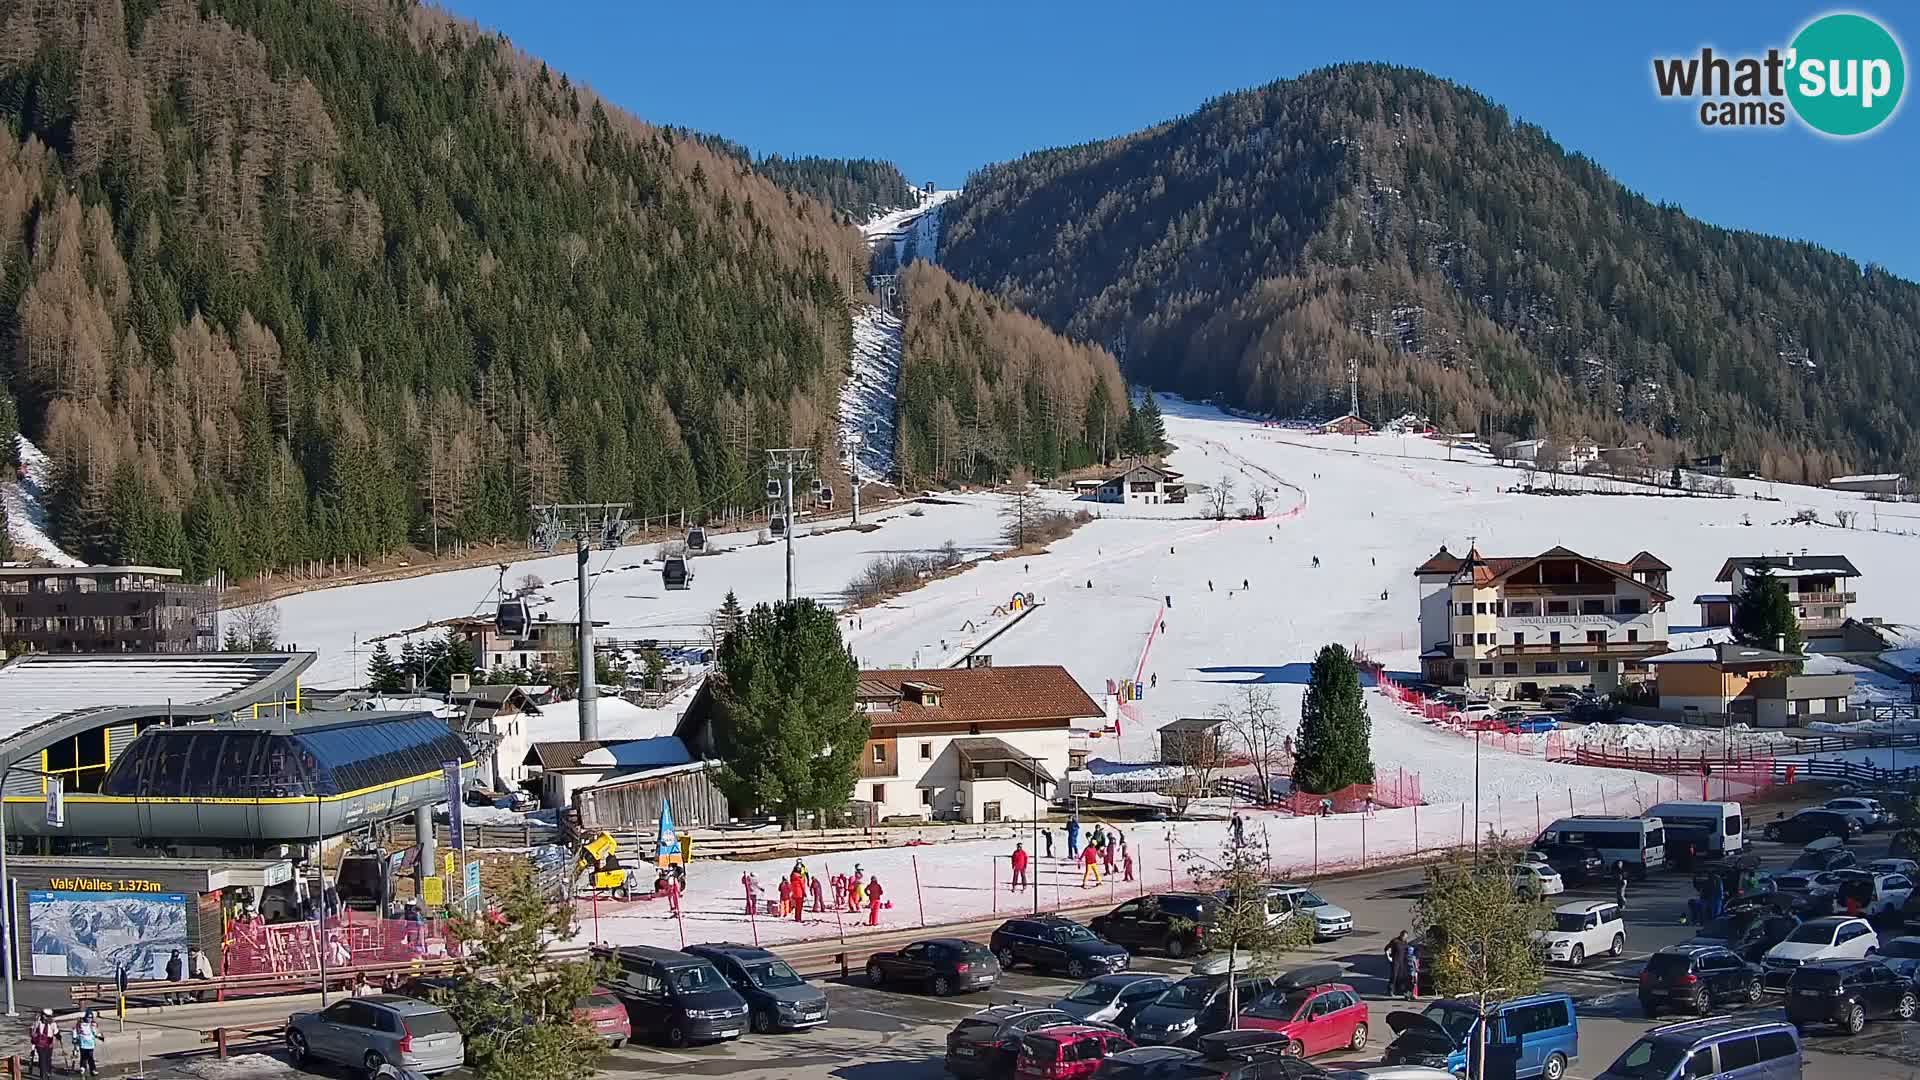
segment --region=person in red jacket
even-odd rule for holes
[[[1029,861],[1029,856],[1022,844],[1017,843],[1011,856],[1012,874],[1011,891],[1018,891],[1027,884],[1027,873]]]
[[[876,926],[882,905],[883,890],[876,876],[868,880],[866,887],[866,893],[869,909],[869,926]]]
[[[784,918],[787,914],[791,903],[792,895],[790,880],[783,876],[778,879],[778,900],[777,917]]]
[[[792,914],[796,922],[802,922],[805,911],[807,895],[806,878],[803,872],[796,868],[790,876],[790,891],[792,899]]]
[[[1080,860],[1083,866],[1083,889],[1091,884],[1099,884],[1101,880],[1098,849],[1091,844],[1081,849]]]

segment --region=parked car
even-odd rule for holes
[[[289,1056],[298,1067],[317,1061],[361,1069],[370,1077],[385,1065],[428,1075],[448,1072],[464,1065],[465,1042],[449,1011],[438,1005],[394,994],[343,1000],[317,1012],[296,1012],[288,1017],[285,1038]]]
[[[749,1027],[756,1033],[800,1030],[825,1024],[829,1018],[828,999],[822,991],[805,980],[785,962],[767,950],[739,943],[727,942],[702,944],[688,947],[686,953],[708,960],[749,1006]]]
[[[1534,931],[1534,939],[1546,945],[1548,961],[1581,967],[1589,955],[1605,954],[1614,957],[1621,956],[1625,944],[1624,921],[1619,905],[1611,901],[1577,901],[1557,907],[1553,913],[1554,925],[1551,930]]]
[[[1702,926],[1689,944],[1722,946],[1732,951],[1747,963],[1758,964],[1766,952],[1785,939],[1800,925],[1800,917],[1757,905],[1732,910]]]
[[[1902,910],[1914,890],[1913,880],[1902,874],[1877,874],[1856,868],[1846,868],[1817,874],[1806,894],[1806,906],[1819,914],[1835,914],[1847,912],[1849,898],[1857,900],[1860,914],[1870,919],[1897,914]]]
[[[1093,1074],[1094,1080],[1216,1080],[1221,1074],[1219,1067],[1209,1068],[1197,1051],[1185,1048],[1155,1045],[1139,1047],[1108,1056]]]
[[[1829,871],[1857,866],[1857,858],[1853,852],[1845,847],[1845,841],[1837,837],[1830,836],[1816,839],[1807,843],[1791,865],[1790,869],[1818,871]]]
[[[962,1019],[946,1037],[945,1067],[950,1074],[972,1080],[1003,1080],[1013,1075],[1023,1039],[1031,1033],[1045,1028],[1080,1023],[1071,1015],[1056,1009],[999,1004]]]
[[[749,1025],[749,1006],[707,959],[672,950],[639,945],[594,950],[595,957],[608,961],[611,971],[606,985],[625,1003],[635,1037],[653,1039],[678,1048],[691,1043],[737,1038]]]
[[[1803,911],[1820,875],[1826,871],[1810,870],[1797,871],[1789,870],[1770,875],[1773,903],[1785,905],[1795,911]]]
[[[1878,951],[1878,938],[1870,923],[1860,918],[1836,916],[1811,920],[1796,928],[1787,938],[1767,952],[1763,958],[1764,978],[1767,989],[1784,990],[1794,970],[1809,962],[1826,959],[1857,959],[1872,956]]]
[[[1604,873],[1606,864],[1595,848],[1587,845],[1563,843],[1541,845],[1524,853],[1524,861],[1545,863],[1561,876],[1564,883],[1574,885],[1597,879]]]
[[[1123,903],[1111,912],[1091,919],[1088,927],[1097,935],[1135,952],[1156,948],[1174,959],[1205,949],[1205,929],[1215,921],[1219,908],[1217,899],[1207,895],[1187,893],[1168,893],[1151,895]]]
[[[1912,1020],[1920,1008],[1911,984],[1879,960],[1814,960],[1794,971],[1786,989],[1786,1017],[1804,1033],[1806,1026],[1830,1023],[1855,1036],[1865,1029],[1868,1019],[1896,1018],[1903,1021]]]
[[[1782,1021],[1721,1017],[1666,1025],[1652,1029],[1635,1041],[1600,1075],[1599,1080],[1686,1080],[1712,1076],[1721,1080],[1802,1080],[1802,1054],[1798,1031]]]
[[[1567,709],[1570,720],[1581,723],[1597,723],[1612,722],[1618,718],[1617,707],[1607,698],[1587,698],[1578,701]]]
[[[1561,717],[1555,713],[1539,712],[1525,715],[1505,721],[1508,730],[1521,733],[1540,733],[1556,731],[1560,726]]]
[[[1862,832],[1872,831],[1890,824],[1894,817],[1878,799],[1856,796],[1849,796],[1830,799],[1822,804],[1822,808],[1839,812],[1853,819],[1859,826]]]
[[[866,968],[869,982],[878,987],[905,984],[915,985],[936,996],[988,989],[997,981],[1000,973],[999,964],[990,950],[979,943],[956,938],[936,938],[911,943],[899,950],[873,953],[869,958]]]
[[[1716,1005],[1730,1003],[1756,1003],[1763,999],[1763,980],[1759,970],[1722,945],[1680,945],[1664,947],[1650,956],[1638,979],[1639,1003],[1644,1014],[1652,1018],[1666,1012],[1689,1012],[1705,1015]]]
[[[1543,862],[1519,862],[1510,869],[1510,876],[1517,891],[1540,896],[1558,895],[1565,891],[1565,885],[1559,874],[1548,864]]]
[[[1125,970],[1131,962],[1131,955],[1126,948],[1102,938],[1086,926],[1060,915],[1009,919],[992,933],[989,944],[1003,971],[1010,971],[1016,964],[1027,963],[1037,970],[1065,972],[1070,978],[1083,979],[1093,974]]]
[[[1044,1028],[1026,1035],[1021,1041],[1014,1072],[1018,1080],[1079,1080],[1092,1077],[1107,1057],[1133,1048],[1133,1043],[1123,1034],[1100,1025],[1079,1024]]]
[[[1891,874],[1900,874],[1920,881],[1920,862],[1906,858],[1881,858],[1868,861],[1860,868],[1874,873]]]
[[[1570,1064],[1578,1059],[1577,1017],[1571,996],[1563,993],[1544,993],[1516,998],[1490,1007],[1487,1043],[1490,1052],[1514,1057],[1516,1077],[1561,1080]],[[1467,1066],[1468,1049],[1479,1021],[1477,1007],[1471,1001],[1447,999],[1431,1003],[1421,1012],[1395,1011],[1386,1020],[1396,1036],[1384,1052],[1382,1064],[1390,1066],[1423,1066],[1460,1074]]]
[[[1543,695],[1540,702],[1543,709],[1554,710],[1562,710],[1569,709],[1587,697],[1583,694],[1578,692],[1562,690],[1554,690]]]
[[[1201,1036],[1225,1028],[1227,1019],[1227,978],[1223,975],[1196,974],[1182,979],[1156,1001],[1139,1011],[1127,1033],[1140,1045],[1170,1045],[1194,1047]],[[1273,978],[1237,976],[1240,1002],[1257,1000],[1274,986]]]
[[[1903,936],[1883,940],[1876,957],[1909,982],[1914,982],[1916,976],[1920,976],[1920,937]]]
[[[574,1013],[576,1019],[589,1026],[613,1049],[624,1045],[632,1036],[630,1020],[625,1004],[610,990],[604,987],[596,987],[594,991],[576,1003]]]
[[[1275,924],[1297,916],[1305,916],[1313,919],[1315,941],[1324,941],[1344,936],[1352,932],[1354,925],[1353,915],[1349,910],[1329,902],[1306,886],[1282,883],[1268,886],[1268,910],[1270,923]]]
[[[1804,809],[1789,817],[1779,818],[1766,823],[1762,830],[1763,837],[1769,841],[1805,843],[1827,837],[1834,837],[1844,841],[1857,835],[1861,831],[1854,819],[1840,812],[1821,808]]]
[[[1139,972],[1128,972],[1098,976],[1082,983],[1053,1006],[1074,1016],[1080,1020],[1111,1023],[1125,1030],[1129,1028],[1133,1016],[1142,1008],[1156,1000],[1175,984],[1168,976]]]
[[[1315,964],[1283,973],[1266,993],[1241,1007],[1239,1026],[1249,1029],[1277,1032],[1285,1036],[1288,1054],[1303,1057],[1342,1049],[1358,1053],[1369,1040],[1369,1009],[1353,986],[1337,980],[1343,969],[1338,964]]]

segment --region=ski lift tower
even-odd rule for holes
[[[598,695],[590,604],[589,557],[596,543],[607,551],[618,547],[632,530],[632,522],[625,517],[629,504],[600,503],[596,504],[536,504],[529,508],[533,524],[530,546],[551,552],[558,544],[571,539],[577,554],[578,626],[577,630],[579,737],[583,742],[599,740],[597,708]]]
[[[784,518],[785,561],[785,599],[790,603],[793,598],[793,512],[796,481],[810,478],[814,473],[813,450],[806,448],[767,449],[767,473],[770,493],[777,484],[781,493],[780,503],[776,510]]]
[[[864,435],[856,432],[847,434],[843,438],[843,461],[848,471],[851,500],[852,524],[857,527],[860,523],[860,489],[862,484],[860,455],[865,439]]]

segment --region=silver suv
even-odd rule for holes
[[[297,1066],[320,1060],[356,1068],[373,1078],[384,1064],[429,1075],[451,1071],[464,1064],[464,1041],[450,1013],[437,1005],[394,994],[340,1001],[322,1011],[296,1013],[289,1016],[286,1034],[288,1052]]]

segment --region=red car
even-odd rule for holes
[[[1022,1039],[1014,1073],[1016,1080],[1077,1080],[1093,1075],[1108,1056],[1134,1048],[1133,1042],[1121,1034],[1102,1026],[1072,1024],[1046,1028],[1029,1033]]]
[[[1369,1040],[1369,1009],[1358,993],[1348,984],[1330,980],[1342,973],[1338,964],[1319,964],[1289,972],[1276,980],[1273,990],[1241,1008],[1239,1027],[1278,1032],[1289,1037],[1287,1052],[1299,1056],[1310,1056],[1338,1050],[1361,1051]]]
[[[596,987],[593,993],[577,1002],[574,1011],[576,1019],[591,1026],[595,1032],[613,1048],[618,1048],[631,1038],[629,1015],[624,1002],[605,987]]]

